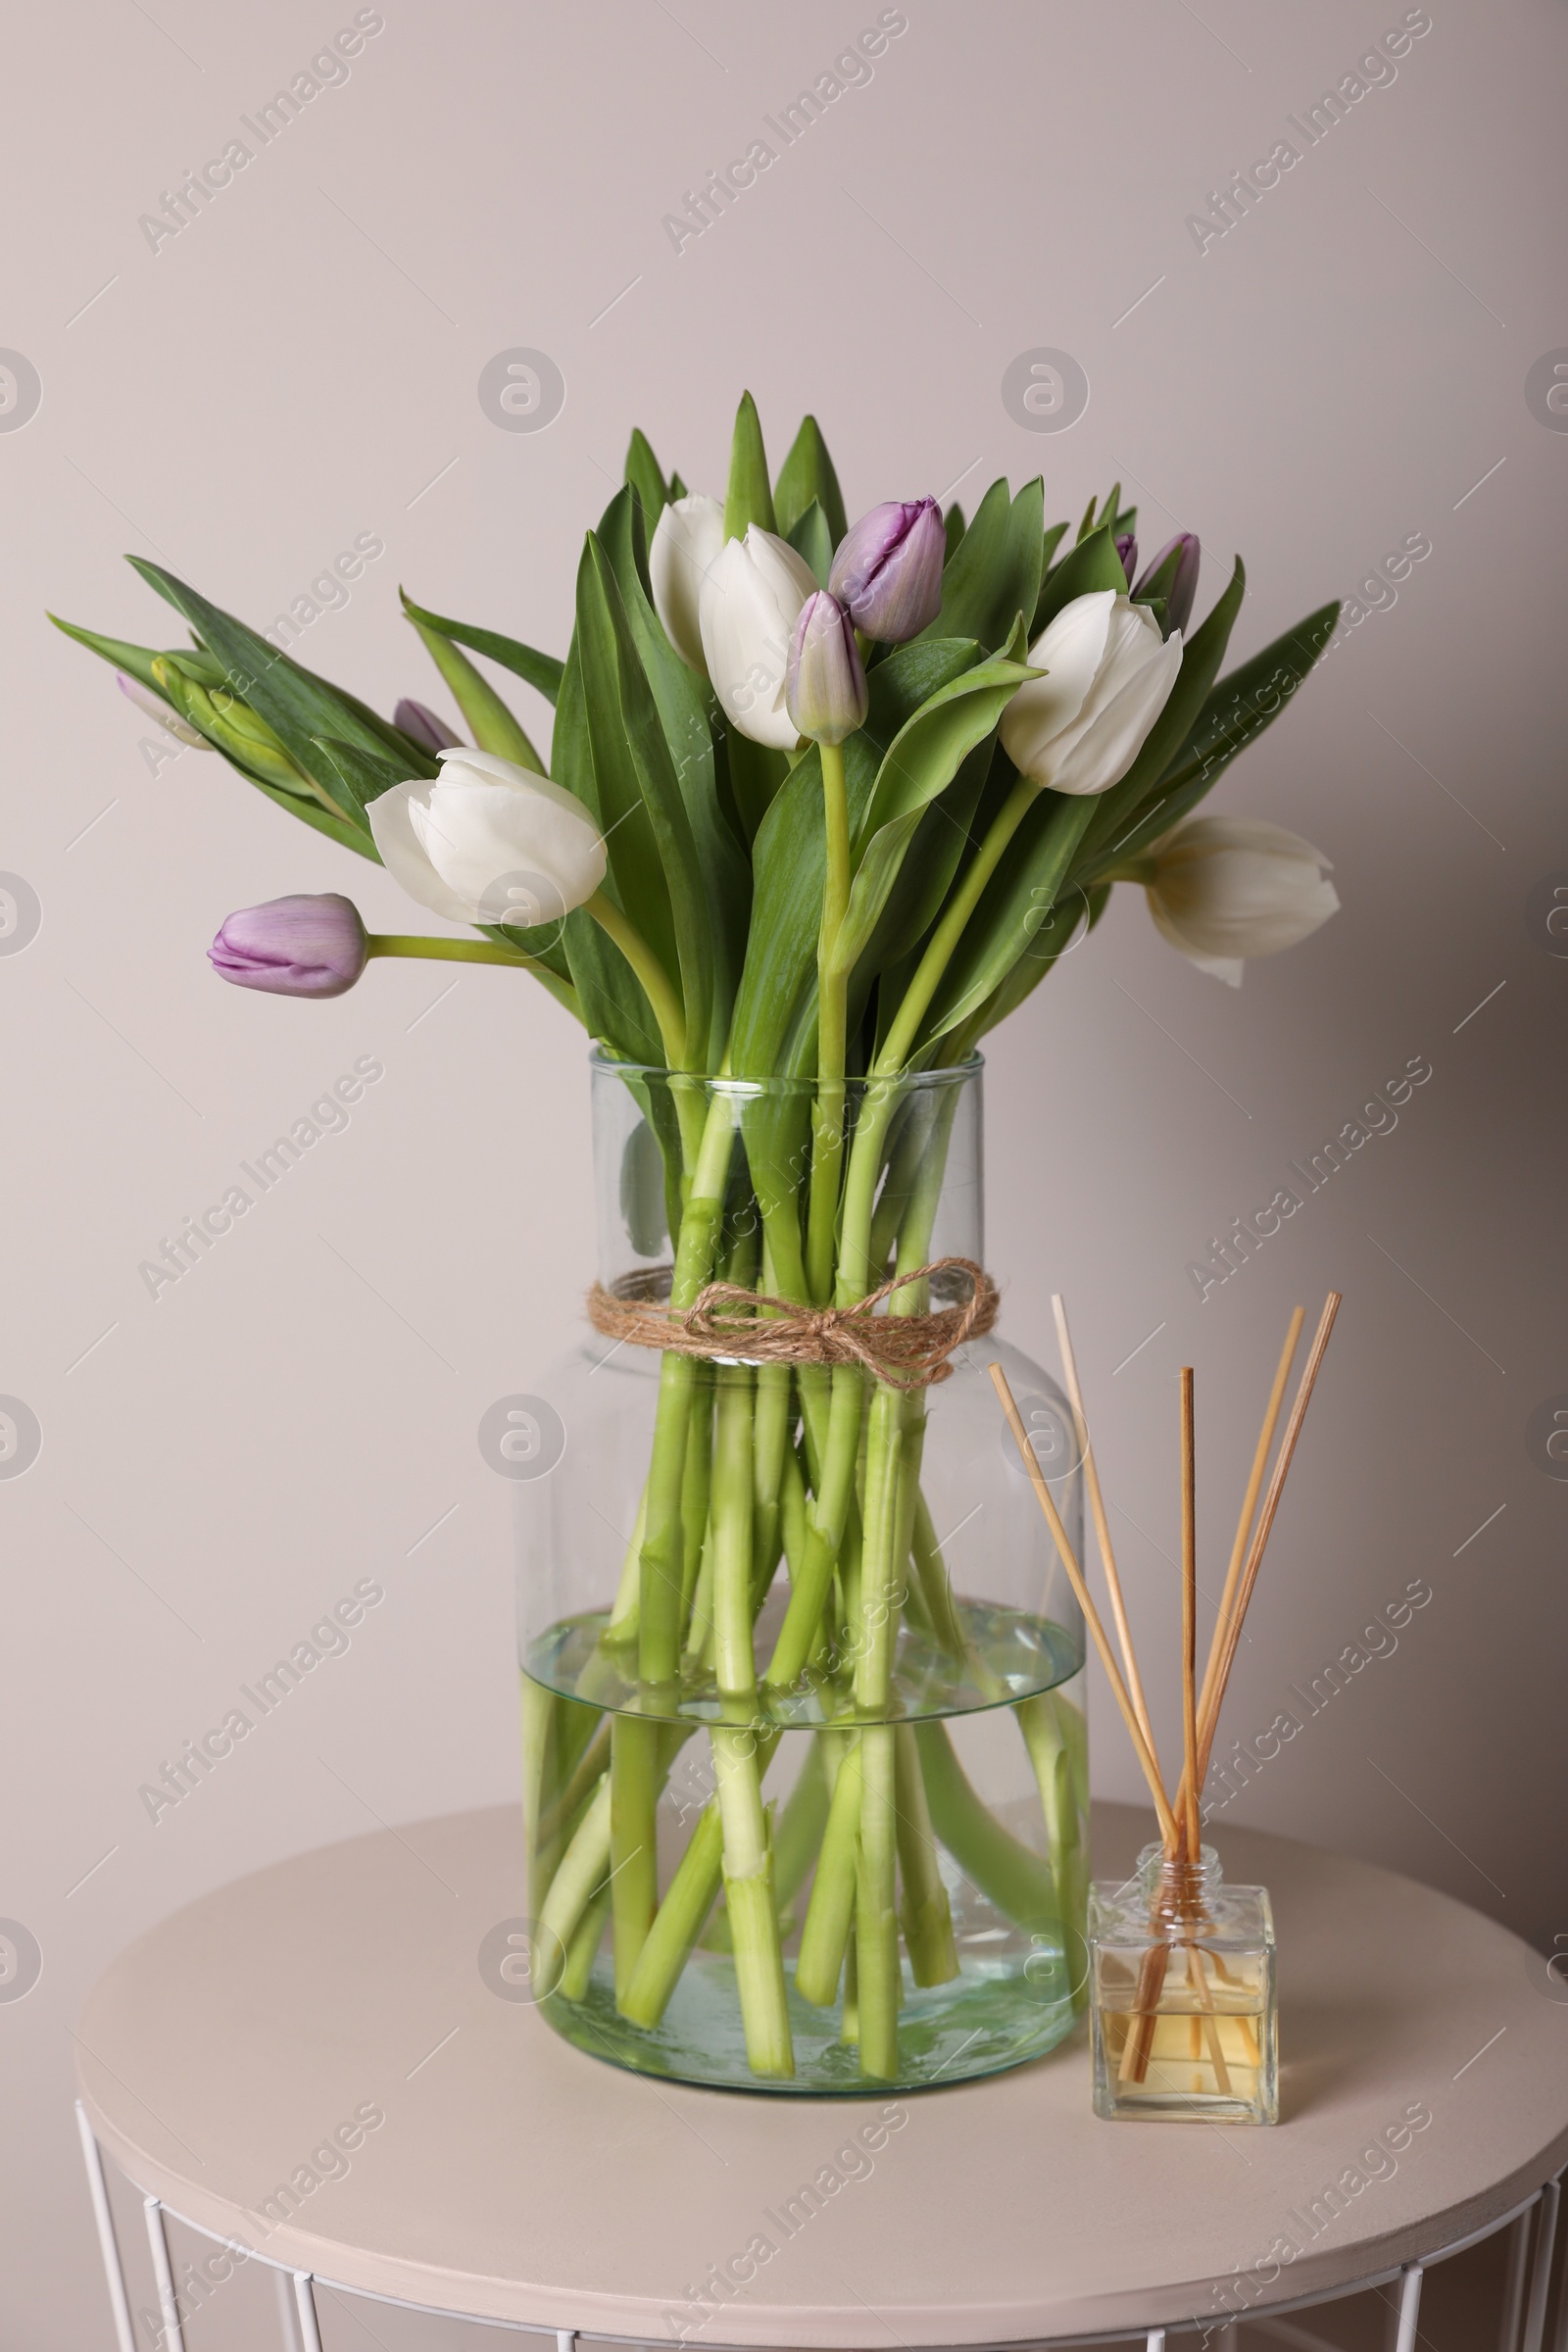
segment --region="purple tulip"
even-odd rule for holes
[[[1138,543],[1135,534],[1118,534],[1114,542],[1116,553],[1121,561],[1128,585],[1130,590],[1137,567]]]
[[[868,690],[850,613],[832,593],[818,589],[807,601],[796,623],[785,677],[785,700],[789,718],[802,735],[836,746],[864,722],[868,707]]]
[[[1179,552],[1179,558],[1167,595],[1167,621],[1170,629],[1185,631],[1193,609],[1200,571],[1200,548],[1198,535],[1183,531],[1166,543],[1147,567],[1133,591],[1135,597],[1141,596],[1172,555]]]
[[[432,753],[459,746],[461,739],[449,729],[439,716],[417,701],[405,697],[397,703],[393,716],[394,725]]]
[[[367,933],[354,903],[337,894],[299,895],[285,897],[231,914],[223,923],[208,955],[219,974],[236,985],[295,997],[327,998],[345,993],[361,977],[367,958]]]
[[[874,507],[850,529],[834,555],[829,589],[849,610],[857,626],[868,637],[884,643],[903,643],[916,636],[938,615],[947,539],[938,502],[929,497],[913,502],[887,502]]]

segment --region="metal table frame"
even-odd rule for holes
[[[1427,2270],[1506,2229],[1512,2230],[1497,2352],[1549,2352],[1544,2340],[1550,2297],[1564,2169],[1514,2208],[1483,2227],[1406,2265],[1378,2270],[1343,2286],[1221,2320],[1175,2317],[1159,2327],[1070,2338],[1032,2339],[1029,2347],[1144,2344],[1149,2352],[1165,2352],[1168,2337],[1197,2333],[1201,2345],[1233,2343],[1241,2324],[1297,2352],[1335,2352],[1322,2337],[1294,2324],[1290,2315],[1389,2285],[1398,2289],[1389,2304],[1387,2352],[1415,2352],[1423,2283]],[[578,2345],[631,2346],[643,2340],[555,2330],[368,2292],[276,2261],[187,2220],[155,2194],[140,2192],[163,2323],[163,2352],[186,2352],[167,2231],[170,2217],[215,2245],[274,2272],[284,2352],[322,2352],[315,2287],[449,2321],[491,2327],[548,2343],[553,2333],[557,2352],[577,2352]],[[120,2352],[138,2352],[100,2146],[80,2100],[75,2110]],[[1568,2352],[1568,2284],[1564,2279],[1551,2352]],[[966,2347],[964,2352],[1026,2352],[1023,2346]],[[733,2352],[715,2343],[708,2352]]]

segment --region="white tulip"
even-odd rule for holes
[[[1212,815],[1189,820],[1158,842],[1138,864],[1154,923],[1165,939],[1199,967],[1233,986],[1240,986],[1245,958],[1273,954],[1297,945],[1326,921],[1341,906],[1336,891],[1323,877],[1330,862],[1300,837],[1266,822],[1234,816]]]
[[[375,845],[388,870],[414,900],[449,921],[514,924],[527,928],[557,920],[591,898],[605,879],[608,856],[597,824],[583,802],[555,782],[498,755],[460,747],[441,751],[441,775],[401,783],[368,804],[368,815]]]
[[[704,494],[692,494],[664,506],[654,533],[649,559],[655,608],[673,647],[690,667],[707,676],[699,614],[699,599],[703,578],[724,545],[723,505]]]
[[[1129,770],[1173,688],[1183,654],[1179,631],[1162,641],[1158,622],[1147,607],[1133,604],[1126,595],[1107,590],[1077,597],[1056,614],[1030,649],[1029,662],[1049,673],[1020,687],[1000,721],[1001,741],[1016,768],[1042,786],[1074,797],[1102,793]]]
[[[819,585],[803,558],[781,538],[753,523],[744,540],[728,539],[704,575],[698,607],[707,670],[724,714],[743,734],[766,746],[793,751],[800,737],[786,708],[785,683],[790,647],[800,612]]]

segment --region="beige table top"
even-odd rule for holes
[[[493,1925],[522,1912],[519,1828],[510,1809],[425,1821],[302,1855],[207,1895],[129,1947],[95,1988],[80,2025],[80,2090],[101,2142],[138,2184],[198,2225],[339,2284],[466,2314],[646,2340],[670,2340],[687,2294],[763,2236],[774,2249],[745,2287],[687,2334],[697,2346],[970,2346],[1147,2327],[1215,2310],[1215,2282],[1251,2269],[1257,2308],[1341,2285],[1446,2244],[1502,2215],[1568,2160],[1568,2011],[1534,1988],[1527,1947],[1474,1911],[1393,1874],[1261,1834],[1226,1831],[1219,1843],[1228,1878],[1270,1886],[1281,1938],[1283,2123],[1272,2131],[1095,2121],[1084,2039],[1009,2076],[884,2102],[763,2098],[653,2083],[581,2055],[481,1979],[477,1949]],[[1096,1808],[1096,1868],[1124,1870],[1147,1827],[1132,1808]],[[280,2223],[263,2202],[293,2180],[299,2211]],[[851,2144],[887,2105],[896,2111],[880,2147]],[[343,2125],[353,2153],[312,2161]]]

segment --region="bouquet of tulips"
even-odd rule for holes
[[[851,527],[822,432],[808,416],[775,479],[750,395],[739,405],[724,501],[687,491],[634,431],[621,487],[583,545],[565,660],[403,600],[472,741],[411,700],[386,720],[150,563],[131,561],[195,633],[191,647],[159,652],[69,627],[181,740],[213,746],[277,806],[389,871],[416,903],[472,937],[369,936],[345,896],[291,897],[228,916],[210,953],[225,979],[284,995],[337,995],[378,955],[483,960],[529,972],[623,1070],[655,1132],[670,1246],[666,1313],[686,1317],[716,1279],[775,1319],[793,1307],[852,1310],[895,1274],[887,1314],[921,1315],[942,1138],[907,1118],[909,1074],[962,1066],[1127,881],[1142,885],[1160,932],[1216,976],[1307,936],[1338,905],[1317,851],[1272,825],[1190,812],[1309,672],[1336,624],[1332,603],[1223,678],[1220,667],[1246,587],[1240,560],[1196,628],[1199,541],[1183,532],[1140,569],[1135,517],[1114,488],[1072,527],[1046,523],[1043,482],[992,484],[971,518],[927,497],[876,505]],[[963,1614],[940,1582],[920,1494],[921,1391],[854,1363],[749,1359],[743,1332],[712,1364],[673,1347],[663,1357],[638,1525],[580,1690],[637,1692],[597,1730],[536,1713],[529,1770],[552,1975],[580,1992],[609,1922],[619,2016],[652,2029],[716,1902],[722,1905],[753,2076],[790,2076],[778,1828],[762,1788],[782,1708],[812,1692],[817,1720],[851,1725],[820,1787],[796,1991],[828,2002],[853,1958],[861,2072],[895,2079],[902,1939],[916,1985],[954,1974],[944,1886],[895,1822],[955,1806],[934,1750],[896,1738],[901,1606],[928,1643],[963,1647]],[[669,1886],[661,1886],[654,1811],[682,1737],[682,1693],[708,1693],[715,1791]],[[532,686],[556,710],[545,757],[471,655]],[[801,1080],[804,1087],[734,1107],[728,1082]]]

